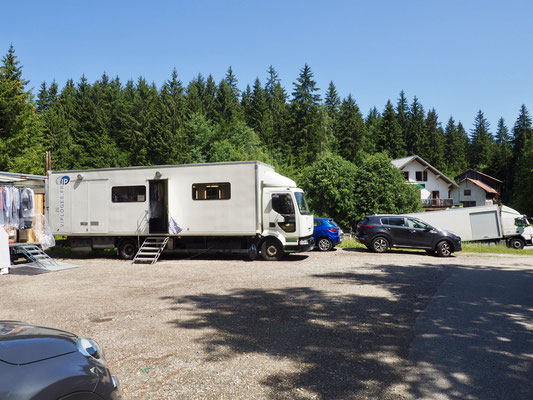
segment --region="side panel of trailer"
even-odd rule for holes
[[[502,235],[498,207],[498,205],[487,206],[460,208],[446,210],[408,214],[420,219],[437,228],[446,230],[457,234],[464,241],[499,239]]]
[[[148,168],[134,168],[98,170],[51,172],[49,183],[49,209],[50,223],[54,234],[63,235],[95,236],[148,235],[152,233],[169,233],[168,222],[156,224],[154,220],[159,217],[166,220],[168,215],[180,226],[182,236],[204,236],[216,235],[229,236],[254,235],[260,232],[258,204],[260,185],[256,182],[257,168],[266,173],[273,168],[256,162],[227,164],[188,166],[167,166]],[[223,188],[225,192],[222,199],[212,199],[205,193]]]

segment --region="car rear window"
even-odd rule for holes
[[[337,223],[332,219],[328,220],[328,222],[332,225],[336,227],[339,227]]]
[[[390,217],[386,218],[381,218],[382,224],[396,226],[405,226],[405,221],[403,217]]]

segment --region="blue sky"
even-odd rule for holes
[[[353,94],[364,115],[374,105],[381,111],[389,97],[395,103],[402,88],[410,100],[416,95],[426,109],[435,107],[444,126],[451,114],[469,130],[478,110],[483,110],[494,131],[498,118],[504,117],[509,128],[515,123],[521,103],[533,112],[533,2],[523,1],[464,0],[420,1],[281,1],[207,0],[185,1],[99,1],[28,1],[21,2],[1,2],[0,54],[4,55],[12,42],[23,67],[23,73],[36,94],[41,82],[56,80],[61,87],[69,77],[77,81],[83,74],[93,83],[105,72],[112,77],[119,76],[123,82],[142,76],[160,86],[176,67],[180,79],[186,84],[199,73],[220,80],[231,65],[242,90],[258,76],[264,84],[268,66],[273,64],[289,94],[303,64],[309,63],[323,96],[330,80],[334,81],[341,96]]]

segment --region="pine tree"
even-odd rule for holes
[[[511,186],[509,186],[513,180],[512,173],[512,150],[511,141],[508,129],[503,118],[499,118],[492,154],[487,171],[491,175],[503,181],[501,192],[503,202],[505,203],[510,200]]]
[[[268,70],[268,76],[265,88],[265,95],[270,110],[272,121],[272,136],[271,140],[270,153],[280,165],[288,164],[289,157],[291,150],[290,146],[291,140],[289,129],[289,108],[287,102],[287,94],[285,90],[281,85],[278,75],[274,68],[271,65]]]
[[[367,137],[367,129],[358,106],[350,94],[346,99],[345,98],[340,106],[337,133],[337,141],[339,145],[339,154],[347,160],[353,162],[357,159],[358,153],[364,151],[365,149]]]
[[[532,120],[526,107],[523,104],[520,109],[519,117],[518,117],[513,129],[513,151],[515,155],[515,160],[522,153],[525,141],[533,136]]]
[[[313,74],[309,66],[306,63],[301,70],[298,78],[294,85],[293,98],[291,102],[291,141],[290,141],[292,153],[299,164],[304,165],[315,159],[323,145],[325,139],[322,127],[322,115],[320,112],[320,95],[316,93],[319,89],[316,87],[316,83],[313,79]]]
[[[372,154],[378,151],[377,144],[379,142],[381,133],[380,132],[380,126],[382,122],[382,117],[377,108],[373,106],[369,111],[365,120],[365,124],[367,128],[368,134],[368,151]],[[402,147],[403,145],[403,138],[402,141]]]
[[[428,154],[428,145],[425,122],[425,111],[415,95],[407,115],[406,131],[403,131],[406,142],[406,150],[408,155],[418,155],[423,158]]]
[[[157,127],[150,143],[152,151],[151,162],[154,164],[173,164],[183,162],[186,158],[184,154],[187,148],[183,127],[185,118],[184,105],[184,91],[181,81],[179,81],[176,69],[174,69],[170,78],[162,87],[157,104]]]
[[[396,110],[397,121],[400,126],[404,143],[404,146],[407,150],[408,146],[408,118],[409,108],[408,101],[403,90],[401,90],[398,100]]]
[[[399,158],[405,155],[404,145],[401,128],[397,120],[397,116],[390,100],[388,100],[381,119],[378,132],[379,132],[376,143],[376,149],[380,152],[386,151],[391,158]]]
[[[250,85],[248,84],[245,89],[242,93],[241,96],[241,100],[240,104],[243,111],[244,118],[247,124],[250,125],[251,123],[252,106],[251,108],[252,91]]]
[[[438,116],[434,108],[429,110],[425,121],[426,131],[426,136],[429,144],[428,151],[422,157],[439,170],[444,171],[446,167],[445,156],[445,149],[446,143],[444,133],[438,120]]]
[[[471,131],[471,142],[469,154],[469,163],[472,168],[483,171],[487,168],[490,161],[493,142],[493,137],[489,130],[490,126],[482,111],[479,110],[475,120],[473,129]]]
[[[445,156],[446,170],[452,177],[464,171],[467,167],[467,155],[468,137],[460,122],[456,128],[454,117],[450,117],[444,131],[445,141],[446,139]]]
[[[234,98],[237,99],[240,97],[240,92],[238,88],[238,81],[235,75],[234,74],[231,66],[229,66],[226,75],[224,79],[227,83],[231,90]]]
[[[533,204],[532,200],[533,196],[533,137],[526,135],[523,145],[522,151],[519,156],[514,170],[515,174],[514,177],[512,207],[527,215],[533,215]]]
[[[256,78],[251,98],[251,109],[249,121],[249,125],[258,135],[261,140],[268,148],[272,148],[273,146],[272,136],[273,126],[272,116],[267,102],[264,90],[261,85],[259,78]]]
[[[2,64],[0,68],[0,170],[27,173],[43,173],[44,167],[44,156],[42,146],[42,136],[40,122],[36,106],[33,102],[31,92],[24,89],[28,82],[22,79],[22,68],[15,54],[12,44],[7,54],[2,59]]]

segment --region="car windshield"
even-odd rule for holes
[[[312,213],[310,213],[308,205],[303,192],[296,192],[294,193],[299,210],[302,215],[309,215]]]

